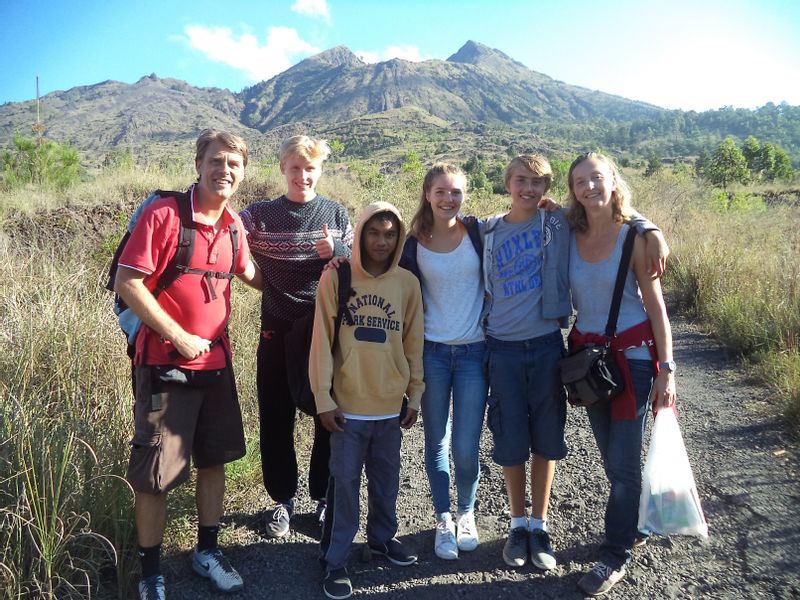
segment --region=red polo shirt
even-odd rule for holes
[[[176,322],[188,332],[212,341],[221,336],[226,347],[229,343],[224,333],[230,313],[230,279],[209,278],[197,274],[185,273],[158,296],[158,303]],[[154,290],[157,282],[176,250],[180,226],[180,220],[176,198],[168,197],[154,201],[144,209],[119,260],[120,265],[145,273],[144,284],[150,291]],[[240,216],[226,206],[222,216],[222,226],[216,233],[213,226],[200,222],[194,208],[194,187],[191,194],[193,217],[197,227],[193,255],[189,267],[197,269],[230,272],[233,255],[228,226],[235,223],[238,228],[239,251],[235,273],[243,273],[249,259],[249,250]],[[218,342],[209,352],[191,360],[169,357],[175,349],[171,342],[164,340],[147,326],[142,325],[136,341],[136,364],[171,364],[193,369],[222,369],[226,363],[223,347]],[[209,285],[214,286],[215,300],[210,293]]]

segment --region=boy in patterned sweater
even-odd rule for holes
[[[261,333],[257,356],[257,390],[259,405],[261,458],[264,484],[267,492],[276,504],[268,519],[266,530],[269,537],[282,537],[288,533],[290,520],[294,512],[298,478],[298,467],[294,444],[294,429],[296,410],[287,381],[284,339],[294,321],[314,311],[317,286],[324,264],[334,256],[350,256],[353,233],[346,208],[339,203],[316,193],[316,186],[322,173],[322,165],[331,152],[327,142],[299,134],[284,141],[280,150],[280,168],[287,185],[287,193],[275,199],[257,202],[247,207],[241,214],[253,258],[263,274],[263,288],[261,312]],[[321,525],[324,518],[326,492],[329,474],[329,434],[315,417],[315,432],[308,477],[310,498],[317,501],[317,517]]]

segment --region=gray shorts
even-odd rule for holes
[[[135,430],[133,437],[127,479],[135,491],[150,494],[165,493],[187,480],[190,473],[190,457],[198,469],[225,464],[245,455],[246,448],[241,413],[233,377],[229,368],[210,371],[177,370],[173,367],[141,365],[134,368],[135,402],[134,410]]]

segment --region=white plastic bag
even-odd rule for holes
[[[654,423],[649,447],[643,473],[638,526],[639,530],[665,535],[676,534],[708,537],[708,529],[701,506],[694,479],[677,420],[674,411],[670,409],[658,410]]]

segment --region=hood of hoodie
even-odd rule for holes
[[[383,201],[377,201],[365,207],[359,215],[355,229],[352,250],[352,259],[351,264],[355,275],[366,277],[374,277],[364,270],[362,261],[361,250],[361,243],[364,226],[371,217],[379,213],[389,212],[395,215],[399,223],[399,228],[396,248],[393,255],[392,262],[387,272],[391,271],[397,268],[402,254],[403,245],[406,235],[406,228],[399,210],[393,204]]]

